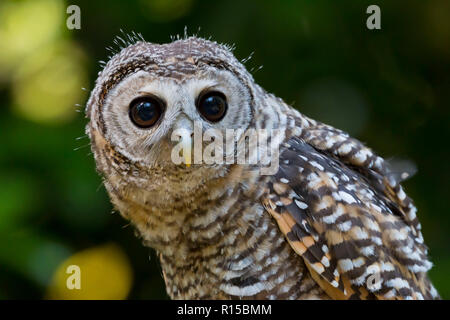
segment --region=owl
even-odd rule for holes
[[[391,170],[387,162],[360,142],[342,131],[309,118],[260,87],[240,61],[235,58],[230,47],[197,37],[185,37],[166,44],[147,43],[141,38],[130,37],[130,41],[103,66],[86,106],[88,122],[86,130],[99,172],[115,209],[135,227],[144,244],[157,251],[168,295],[174,299],[439,299],[438,294],[426,274],[431,267],[413,202],[405,193],[400,183],[407,175]],[[276,168],[271,174],[262,174],[263,162],[230,161],[218,162],[194,161],[186,154],[197,147],[206,147],[209,141],[194,142],[195,123],[200,124],[200,135],[210,129],[224,134],[233,129],[232,145],[251,139],[248,130],[278,132],[271,140],[269,151],[276,155]],[[224,146],[221,150],[226,155],[258,158],[259,148],[229,149]],[[181,163],[174,160],[174,150],[180,143],[184,148],[177,154],[185,157]]]

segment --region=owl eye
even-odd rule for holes
[[[227,104],[225,95],[223,93],[216,91],[212,91],[200,95],[197,101],[197,108],[202,116],[207,120],[213,122],[217,122],[221,120],[224,116],[227,110]]]
[[[145,97],[141,97],[134,100],[130,103],[129,114],[131,121],[137,126],[141,128],[148,128],[154,126],[160,118],[163,112],[164,106],[162,101],[154,97],[147,96]]]

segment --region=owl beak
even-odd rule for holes
[[[190,167],[192,163],[192,159],[193,137],[193,127],[192,122],[185,117],[180,117],[176,123],[174,127],[174,133],[182,148],[182,150],[184,161],[187,167]]]
[[[192,138],[192,133],[188,131],[182,131],[184,132],[180,133],[183,156],[187,167],[191,167],[190,166],[192,162],[191,156],[193,139]]]

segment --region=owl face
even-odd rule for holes
[[[250,99],[248,91],[242,86],[237,78],[229,71],[209,68],[181,80],[168,77],[159,77],[145,71],[140,71],[127,77],[115,86],[109,93],[102,110],[105,124],[107,140],[129,159],[151,165],[170,165],[171,157],[171,150],[177,140],[172,141],[174,132],[186,131],[187,135],[179,138],[184,139],[190,139],[190,135],[194,133],[194,124],[200,125],[203,130],[216,129],[225,132],[226,129],[246,129],[249,125],[251,117]]]
[[[91,113],[91,119],[98,119],[99,128],[105,139],[116,151],[133,162],[149,167],[176,167],[171,156],[173,147],[182,140],[193,147],[194,126],[200,126],[203,132],[212,129],[222,132],[224,137],[226,129],[247,129],[251,124],[253,113],[253,103],[250,88],[244,84],[243,78],[250,76],[229,51],[219,45],[205,40],[193,39],[186,39],[163,45],[155,45],[142,42],[127,48],[118,54],[121,58],[113,57],[97,81],[99,96],[95,96],[95,89],[90,101],[93,106],[87,108]],[[114,60],[119,62],[114,66]]]

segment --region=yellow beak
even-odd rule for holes
[[[184,160],[187,167],[191,167],[190,166],[192,162],[192,158],[191,156],[192,150],[192,146],[193,140],[191,136],[190,132],[186,132],[186,134],[182,134],[181,139],[183,140],[181,141],[182,147]]]

